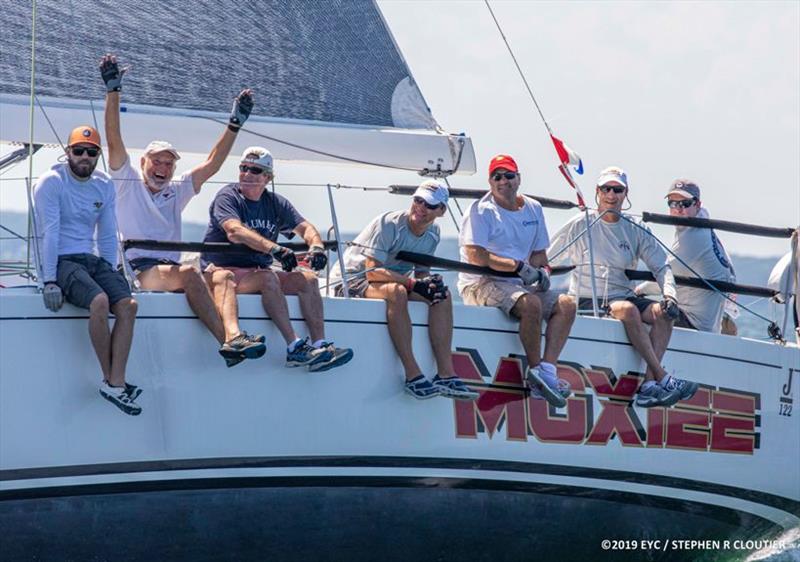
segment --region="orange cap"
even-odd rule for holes
[[[84,125],[74,128],[70,134],[68,141],[68,146],[72,146],[77,144],[84,143],[92,144],[101,149],[101,141],[99,133],[93,128],[87,125]]]

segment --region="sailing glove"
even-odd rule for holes
[[[294,270],[297,267],[298,263],[295,253],[290,249],[276,244],[270,251],[270,254],[281,263],[282,269],[287,272]]]
[[[548,267],[540,267],[538,269],[540,277],[538,283],[538,291],[543,292],[549,290],[551,285],[550,274]]]
[[[661,305],[662,310],[670,319],[674,321],[678,319],[680,314],[680,310],[677,301],[672,297],[664,295]]]
[[[102,60],[100,66],[101,75],[106,85],[107,92],[117,92],[121,91],[121,84],[123,75],[127,72],[128,68],[120,69],[115,57],[107,54]]]
[[[438,303],[448,298],[448,290],[440,274],[435,274],[418,280],[410,279],[408,285],[411,291],[420,295],[427,300],[433,305]]]
[[[54,282],[45,283],[43,290],[43,297],[45,306],[51,311],[56,312],[63,306],[63,294],[61,288]]]
[[[312,270],[319,271],[326,267],[328,260],[323,247],[315,245],[310,247],[308,258],[309,264]]]
[[[234,100],[231,114],[229,120],[230,124],[236,128],[241,127],[246,121],[250,115],[254,106],[252,91],[248,89],[241,92]]]
[[[523,261],[518,261],[517,267],[515,271],[516,275],[522,280],[524,285],[531,285],[540,280],[540,270]],[[548,287],[549,285],[549,278],[548,280]]]

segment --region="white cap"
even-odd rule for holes
[[[273,174],[273,159],[271,154],[266,148],[255,146],[246,148],[242,156],[241,162],[246,162],[260,166],[266,169],[268,173]]]
[[[420,197],[426,201],[429,205],[447,205],[449,197],[449,191],[446,185],[439,181],[435,180],[424,180],[419,186],[412,196],[416,197]]]
[[[611,166],[601,171],[596,184],[599,187],[611,182],[619,183],[627,189],[628,187],[628,181],[626,172],[619,167]]]
[[[177,160],[181,159],[179,154],[172,144],[166,141],[159,140],[155,140],[148,144],[145,150],[144,155],[145,156],[161,152],[168,152],[174,155],[175,159]]]

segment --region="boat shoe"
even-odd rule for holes
[[[432,385],[438,388],[442,396],[462,400],[475,400],[479,397],[479,393],[469,387],[458,377],[441,378],[438,374],[433,378]]]
[[[405,381],[405,392],[421,400],[433,398],[441,394],[441,387],[433,385],[430,381],[428,381],[422,373],[413,379]]]
[[[562,407],[566,405],[566,399],[572,393],[568,382],[562,379],[558,379],[556,375],[546,372],[538,366],[526,369],[526,381],[531,391],[531,396],[536,399],[545,399],[550,404],[558,408]]]

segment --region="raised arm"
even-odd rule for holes
[[[191,173],[195,193],[199,193],[203,184],[215,174],[217,173],[228,156],[232,148],[239,130],[243,125],[252,111],[254,104],[254,98],[252,89],[245,89],[234,99],[233,106],[227,127],[214,146],[205,161],[194,168]]]
[[[121,168],[127,159],[127,153],[121,136],[120,115],[120,101],[122,77],[127,72],[127,68],[120,69],[115,55],[107,54],[102,57],[100,64],[100,72],[106,86],[105,113],[105,134],[108,145],[108,162],[111,170],[117,170]]]

